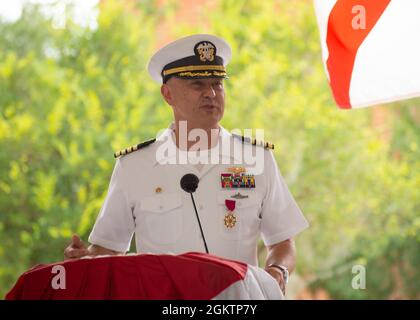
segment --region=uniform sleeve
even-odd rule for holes
[[[267,183],[266,188],[266,193],[263,200],[262,210],[261,233],[262,238],[266,246],[275,244],[293,237],[308,227],[309,225],[295,201],[278,169],[275,158],[270,150],[265,153],[265,166],[264,171]]]
[[[125,186],[127,182],[120,159],[118,159],[114,168],[106,198],[100,211],[92,231],[89,237],[89,242],[115,251],[124,252],[128,251],[135,228],[133,213],[127,198],[127,191]]]

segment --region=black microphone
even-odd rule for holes
[[[193,192],[195,192],[198,186],[199,180],[197,176],[193,174],[189,173],[191,174],[186,174],[181,178],[180,183],[181,187],[185,192],[190,193],[195,212],[198,223],[203,240],[206,252],[207,253],[209,253],[207,245],[199,217],[193,196]]]

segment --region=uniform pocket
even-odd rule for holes
[[[182,204],[181,196],[177,194],[160,194],[141,199],[140,204],[140,209],[143,215],[146,226],[146,232],[149,239],[153,242],[160,244],[170,244],[176,242],[182,234],[183,225]]]
[[[233,191],[224,191],[219,193],[217,198],[219,210],[218,215],[218,219],[220,219],[220,233],[225,239],[232,240],[243,240],[258,236],[260,220],[259,215],[261,206],[261,202],[256,193],[252,192],[246,193],[240,190],[240,194],[248,196],[247,198],[239,199],[232,198],[231,196],[238,193],[238,189]],[[236,204],[235,209],[233,213],[236,218],[236,224],[231,228],[226,227],[224,219],[228,210],[225,204],[225,199],[235,200]]]

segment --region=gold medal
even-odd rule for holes
[[[232,229],[235,225],[237,221],[237,219],[235,215],[234,216],[234,211],[236,206],[236,202],[235,200],[225,199],[225,203],[226,207],[228,210],[225,215],[224,219],[224,223],[225,225],[228,229]]]
[[[228,229],[232,229],[235,225],[237,220],[235,215],[234,215],[232,211],[229,210],[225,215],[224,219],[224,223],[225,225]]]

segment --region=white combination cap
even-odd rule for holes
[[[214,35],[204,34],[196,34],[179,39],[168,44],[157,51],[151,58],[148,64],[148,69],[149,73],[154,80],[159,83],[165,83],[170,77],[174,76],[182,78],[205,78],[210,77],[227,78],[226,67],[231,57],[231,49],[228,43],[223,39]]]

